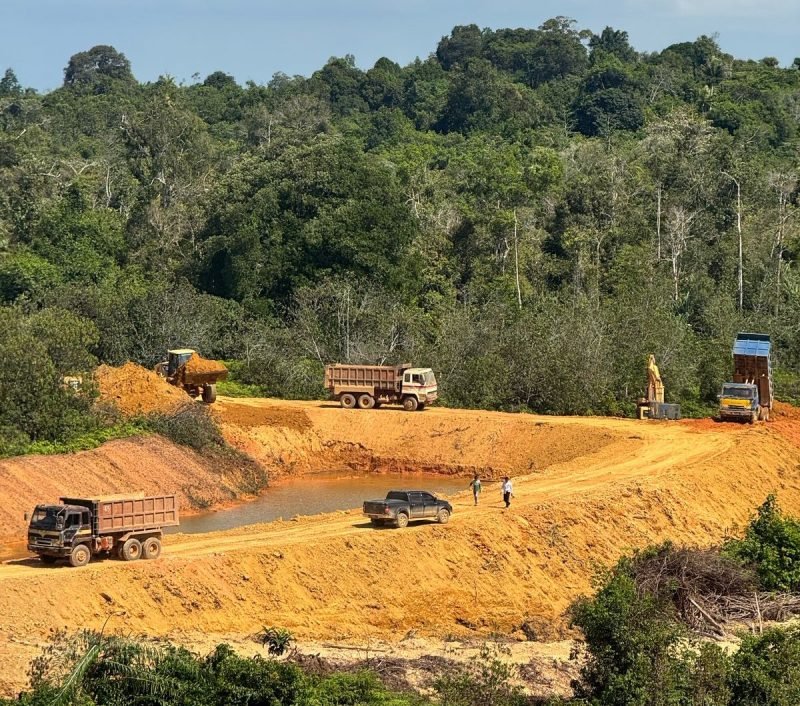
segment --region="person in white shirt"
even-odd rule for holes
[[[503,499],[506,508],[510,507],[510,503],[513,492],[513,486],[508,476],[504,477],[502,487]]]

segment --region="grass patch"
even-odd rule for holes
[[[260,397],[267,397],[265,389],[259,385],[244,383],[237,380],[228,379],[217,383],[217,391],[219,395],[237,398]]]
[[[109,441],[134,437],[152,433],[139,419],[134,421],[119,422],[109,426],[101,427],[88,431],[62,441],[34,441],[3,449],[0,457],[7,457],[32,454],[37,455],[44,455],[74,453],[94,449]]]

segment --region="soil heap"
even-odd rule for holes
[[[99,366],[95,372],[94,377],[99,389],[101,400],[112,401],[124,415],[131,416],[155,412],[169,413],[190,402],[191,398],[182,390],[171,385],[158,375],[132,362],[129,362],[120,367],[115,367],[104,365]]]
[[[214,373],[222,374],[227,372],[227,368],[221,363],[215,360],[206,359],[194,352],[184,366],[188,375],[192,375]]]

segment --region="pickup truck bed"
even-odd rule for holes
[[[426,491],[390,491],[384,500],[371,500],[363,502],[363,514],[369,517],[373,525],[380,525],[391,524],[397,527],[407,527],[409,520],[424,519],[434,520],[442,524],[448,522],[453,507],[447,502]]]

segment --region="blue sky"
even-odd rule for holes
[[[203,77],[215,70],[225,70],[241,81],[267,82],[274,72],[309,75],[332,55],[354,54],[358,65],[367,68],[383,55],[403,64],[433,51],[439,39],[457,24],[475,23],[482,27],[536,27],[551,16],[564,15],[576,19],[579,27],[599,31],[607,25],[628,31],[635,49],[654,52],[678,41],[690,41],[703,34],[717,33],[722,49],[744,59],[776,55],[784,66],[800,55],[800,0],[531,0],[282,0],[0,0],[0,71],[12,66],[23,85],[47,91],[60,85],[69,56],[98,44],[110,44],[127,55],[138,80],[149,81],[164,73],[189,83],[196,72]]]

